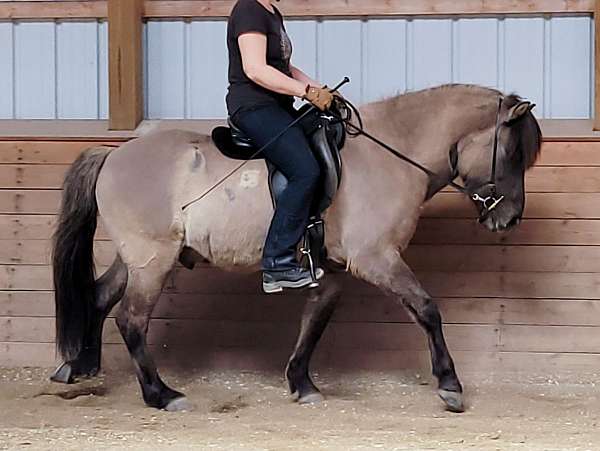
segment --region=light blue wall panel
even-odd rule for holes
[[[515,92],[537,103],[537,116],[557,118],[582,118],[591,117],[593,89],[592,53],[593,22],[590,15],[569,17],[444,18],[407,20],[400,18],[360,20],[286,21],[294,46],[293,63],[322,82],[332,85],[348,74],[353,82],[343,90],[349,98],[359,103],[406,91],[452,82],[474,83],[497,87],[508,92]],[[105,22],[39,22],[17,21],[0,23],[0,84],[5,92],[0,98],[0,118],[72,118],[87,119],[106,118],[108,114],[108,57],[107,26]],[[147,118],[212,118],[224,116],[227,69],[225,42],[225,21],[150,21],[145,32],[145,77]]]
[[[508,93],[515,92],[529,99],[537,104],[536,114],[541,115],[545,108],[544,95],[544,18],[506,18],[505,22],[504,37],[505,55],[503,67],[505,82],[505,89]]]
[[[352,82],[344,88],[344,95],[350,100],[358,103],[362,102],[362,75],[363,63],[362,59],[363,23],[357,20],[328,20],[319,24],[318,35],[318,80],[333,87],[347,75]]]
[[[97,114],[99,119],[108,119],[109,90],[108,75],[108,25],[105,21],[99,23],[98,32],[98,85],[97,89],[98,93],[98,112]]]
[[[407,68],[406,47],[407,21],[391,19],[389,20],[372,20],[368,22],[364,46],[364,71],[363,88],[364,96],[363,101],[368,102],[404,92],[407,88],[406,72]]]
[[[0,22],[0,85],[5,90],[0,99],[0,119],[91,119],[106,118],[108,111],[108,53],[107,26],[105,22],[89,21],[45,21],[41,22],[25,21]]]
[[[217,118],[226,116],[225,96],[228,84],[227,80],[228,62],[226,39],[226,23],[221,21],[194,21],[189,26],[189,40],[187,56],[188,77],[187,116],[194,119],[203,118]]]
[[[549,24],[551,26],[550,59],[551,63],[550,72],[551,96],[550,103],[550,115],[554,118],[586,118],[590,116],[592,99],[591,77],[592,69],[592,43],[591,22],[583,17],[561,17],[553,19]]]
[[[59,119],[77,119],[83,117],[95,117],[98,113],[98,22],[63,22],[57,24],[56,32],[57,42],[56,68],[57,98],[57,115]]]
[[[497,87],[499,83],[498,44],[498,19],[463,19],[453,22],[454,30],[454,58],[453,67],[454,71],[453,82],[475,84],[491,87]]]
[[[401,18],[358,20],[286,21],[287,28],[294,44],[293,63],[321,82],[332,85],[347,75],[353,80],[343,91],[351,100],[361,103],[402,92],[426,88],[452,82],[480,84],[519,94],[538,104],[537,115],[543,117],[589,117],[592,105],[591,54],[591,15],[571,17],[550,17],[418,18],[408,20]],[[224,115],[224,104],[227,70],[225,43],[225,22],[198,21],[184,26],[184,59],[179,53],[167,55],[169,71],[167,75],[158,70],[167,47],[162,47],[165,41],[178,42],[182,31],[177,28],[167,31],[178,35],[152,39],[156,35],[149,31],[149,69],[148,98],[151,105],[149,117],[213,118]],[[166,97],[182,74],[185,74],[183,110],[180,90]]]
[[[317,61],[315,56],[317,55],[317,23],[314,21],[291,21],[286,24],[287,31],[293,44],[292,64],[302,70],[312,78],[316,78],[317,74]]]
[[[181,119],[185,118],[185,54],[186,50],[185,29],[187,25],[182,21],[152,21],[147,24],[147,76],[148,90],[147,105],[149,118]]]
[[[412,24],[412,42],[413,48],[409,62],[412,66],[413,89],[422,89],[452,82],[452,21],[439,19],[416,19]]]
[[[56,69],[55,65],[56,45],[55,23],[51,22],[20,22],[15,24],[14,32],[15,60],[15,115],[17,119],[27,118],[40,119],[54,119],[56,115]]]
[[[317,79],[317,22],[313,21],[295,20],[297,21],[290,21],[286,23],[286,29],[292,41],[293,45],[292,64],[296,67],[300,69],[313,79]],[[303,102],[297,99],[295,106],[299,108]]]
[[[14,114],[13,107],[14,107],[13,100],[14,96],[13,75],[14,64],[13,51],[13,25],[9,22],[4,22],[0,24],[0,86],[2,86],[3,92],[0,96],[0,119],[12,119]]]

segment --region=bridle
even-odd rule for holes
[[[470,195],[473,201],[482,203],[483,208],[480,217],[480,222],[485,221],[493,210],[505,199],[505,195],[499,195],[497,191],[496,178],[497,159],[500,124],[500,116],[502,104],[504,99],[501,96],[499,99],[494,136],[491,177],[489,182],[479,187],[479,189],[485,186],[490,186],[490,195],[484,198],[476,192]]]
[[[505,196],[498,193],[496,181],[499,134],[500,128],[500,114],[504,98],[500,95],[498,103],[494,136],[490,180],[480,185],[475,190],[471,190],[453,181],[458,175],[458,171],[454,163],[451,168],[452,172],[451,178],[446,184],[468,196],[476,203],[480,203],[482,207],[479,218],[479,222],[484,222],[489,216],[504,200]],[[350,102],[346,99],[337,96],[338,108],[344,111],[344,115],[332,112],[330,117],[345,124],[348,134],[354,137],[359,136],[364,136],[378,145],[396,157],[410,164],[423,172],[432,179],[440,179],[439,175],[421,164],[403,154],[392,147],[364,130],[361,118],[357,108]],[[484,196],[479,193],[485,188],[489,188],[489,195]],[[352,115],[357,117],[358,125],[352,124]]]

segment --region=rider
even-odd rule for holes
[[[226,102],[231,121],[238,127],[260,148],[285,129],[297,116],[294,106],[294,96],[309,101],[322,111],[331,107],[333,96],[327,89],[290,63],[292,44],[285,30],[282,15],[270,0],[238,0],[229,18],[227,37],[229,56],[229,86]],[[293,127],[275,142],[264,150],[265,157],[285,175],[289,182],[278,201],[265,243],[262,261],[264,291],[270,292],[279,291],[283,288],[300,288],[314,284],[310,273],[297,262],[297,245],[302,237],[309,218],[309,210],[318,182],[320,169],[301,127],[297,125]]]

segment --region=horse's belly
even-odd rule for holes
[[[268,187],[266,170],[263,165],[251,164],[249,169],[242,169],[221,186],[188,208],[184,215],[185,243],[214,265],[223,267],[242,266],[254,266],[259,262],[273,211]]]

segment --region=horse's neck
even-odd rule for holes
[[[365,128],[391,145],[405,155],[443,177],[447,175],[450,181],[451,171],[449,161],[450,153],[459,141],[471,134],[486,127],[493,119],[496,101],[492,96],[484,92],[471,93],[466,89],[457,88],[446,91],[441,90],[404,96],[364,106]],[[433,187],[439,191],[444,185]]]

